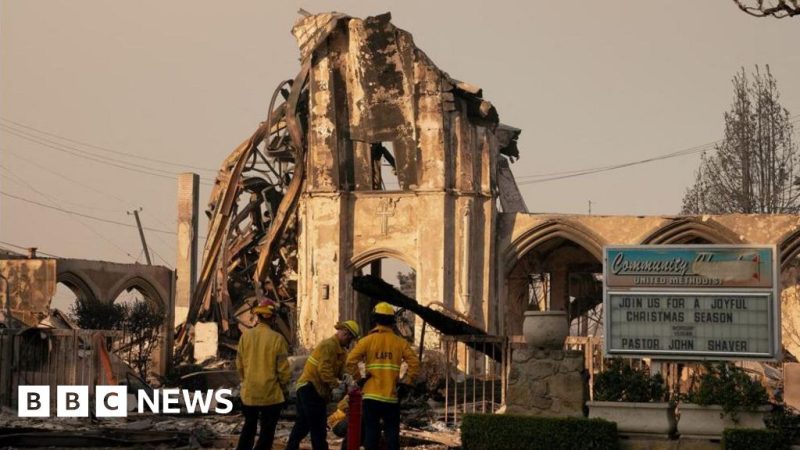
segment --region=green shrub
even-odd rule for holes
[[[468,414],[463,417],[461,427],[462,449],[467,450],[571,450],[585,449],[601,450],[618,448],[617,428],[615,423],[599,419],[534,417],[514,415]]]
[[[606,370],[596,376],[594,383],[594,399],[598,401],[629,402],[659,402],[666,401],[667,395],[666,385],[660,374],[651,376],[646,371],[634,369],[621,358],[614,358],[610,362]]]
[[[127,310],[125,306],[121,304],[104,302],[93,298],[79,297],[71,306],[71,313],[72,317],[80,328],[84,329],[99,330],[121,330],[124,326],[127,314]]]
[[[722,448],[728,450],[769,450],[788,449],[789,446],[779,431],[768,429],[744,429],[735,428],[724,430],[722,438]]]
[[[787,447],[800,441],[800,416],[793,411],[783,406],[775,408],[766,418],[765,422],[768,429],[778,432],[784,440]]]
[[[684,398],[687,402],[702,405],[719,405],[723,407],[723,413],[729,415],[734,421],[738,421],[738,411],[754,411],[759,407],[767,404],[769,399],[766,389],[757,381],[752,379],[744,370],[729,363],[705,363],[703,372],[696,372],[693,376],[691,388]]]

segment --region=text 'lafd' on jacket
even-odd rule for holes
[[[236,366],[242,382],[241,393],[241,399],[244,404],[250,406],[267,406],[282,403],[286,400],[283,393],[291,378],[291,371],[288,361],[288,346],[284,337],[265,324],[260,323],[255,327],[244,332],[239,340]]]
[[[310,382],[315,388],[318,394],[326,401],[330,399],[331,391],[339,385],[343,372],[344,366],[346,359],[346,352],[337,338],[334,336],[322,341],[314,350],[307,360],[304,366],[303,371],[297,383],[297,389]]]
[[[398,402],[396,388],[399,376],[401,363],[405,361],[407,365],[406,382],[411,384],[419,372],[419,359],[407,341],[394,333],[390,327],[378,325],[367,336],[360,340],[347,357],[346,371],[357,379],[358,375],[358,363],[363,360],[369,377],[363,389],[363,398],[392,403]]]

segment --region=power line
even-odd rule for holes
[[[9,174],[8,180],[16,183],[24,188],[32,190],[40,195],[45,196],[45,195],[34,188],[21,177],[15,175],[13,171],[1,163],[0,168],[1,169]],[[111,213],[118,212],[118,210],[112,210],[99,208],[70,201],[67,201],[60,198],[55,198],[59,204],[69,204],[79,208],[89,209],[88,210],[106,213]]]
[[[62,212],[67,214],[116,225],[132,228],[136,228],[135,225],[99,217],[49,205],[32,200],[12,194],[0,190],[0,195],[1,195],[38,206]],[[145,230],[159,233],[175,235],[178,233],[174,232],[147,227],[143,227]]]
[[[119,163],[146,170],[157,172],[169,176],[174,174],[171,171],[155,167],[148,166],[121,160],[106,156],[96,154],[90,151],[56,141],[24,131],[19,130],[5,124],[0,123],[0,129],[6,132],[31,141],[37,143],[45,142],[59,147],[59,149],[69,149],[80,154],[75,156],[88,157],[93,157],[95,161],[106,162],[110,161]],[[71,152],[67,153],[76,154]]]
[[[536,184],[545,182],[558,180],[600,173],[619,169],[677,157],[684,156],[695,153],[701,153],[710,149],[706,146],[702,146],[690,151],[677,152],[665,155],[658,156],[640,160],[613,165],[567,172],[561,175],[555,175],[538,179],[528,180],[524,180],[517,183],[521,185]]]
[[[29,247],[20,246],[15,244],[3,241],[0,241],[0,244],[6,245],[12,247],[23,250],[29,250]],[[37,254],[41,254],[47,256],[55,258],[62,258],[62,257],[49,253],[42,251],[37,248]],[[8,250],[10,249],[5,249]]]
[[[656,160],[677,157],[702,152],[711,149],[722,141],[715,141],[709,143],[694,147],[648,158],[641,160],[632,161],[618,164],[601,166],[589,168],[565,171],[534,174],[517,176],[516,179],[525,178],[547,178],[556,176],[581,174],[590,173],[597,171],[611,170],[623,166],[633,164],[640,164]]]
[[[135,259],[132,255],[115,242],[98,231],[86,223],[75,217],[72,218],[97,236],[128,256]],[[4,168],[8,172],[10,176],[19,180],[30,189],[53,203],[57,203],[54,199],[38,190],[32,185]],[[52,208],[58,208],[54,206],[49,206]],[[39,204],[43,206],[48,206],[44,204]]]
[[[174,270],[174,269],[169,262],[166,261],[155,249],[151,247],[150,250],[166,265],[169,269]]]
[[[66,176],[56,171],[50,169],[20,155],[14,151],[0,147],[0,149],[14,155],[14,157],[21,159],[32,165],[85,188],[93,192],[103,195],[120,202],[125,203],[131,207],[136,208],[139,206],[130,201],[105,191],[99,189],[75,179]],[[147,215],[166,228],[171,227],[157,215]],[[158,235],[154,235],[156,239],[166,246],[174,252],[176,249],[174,245],[166,242]]]
[[[135,172],[168,179],[173,179],[173,176],[166,175],[167,172],[155,168],[153,172],[146,170],[138,169],[134,167],[130,167],[102,159],[99,157],[93,157],[82,153],[77,149],[70,149],[70,147],[25,133],[8,128],[0,123],[0,130],[13,135],[51,149],[62,152],[81,158],[119,168]],[[158,170],[163,173],[156,173],[155,170]]]
[[[81,217],[106,223],[131,228],[137,228],[135,225],[99,217],[45,204],[9,193],[0,190],[0,195],[1,195],[38,206],[49,209],[52,209],[64,213]],[[143,230],[164,234],[177,235],[177,232],[147,227],[143,227]],[[198,235],[198,239],[205,239],[208,237],[204,235]]]
[[[16,157],[33,165],[34,166],[58,176],[92,191],[116,200],[130,205],[135,207],[137,206],[129,201],[81,182],[67,177],[60,173],[49,169],[44,166],[40,165],[33,161],[23,157],[15,152],[0,147],[0,149],[12,154]],[[158,234],[153,234],[152,236],[169,250],[176,252],[176,247],[165,240]],[[157,216],[149,216],[163,225],[165,223],[161,220]],[[162,257],[158,255],[165,264],[166,266],[171,268],[170,264]],[[8,171],[10,170],[4,167],[0,164],[1,167]],[[88,209],[96,210],[96,208],[90,208]],[[155,249],[152,249],[154,253],[156,253]],[[76,205],[78,205],[72,202],[68,202]]]
[[[133,205],[132,203],[107,191],[100,190],[90,185],[69,177],[57,171],[48,168],[30,159],[24,157],[15,151],[7,148],[0,147],[0,150],[9,153],[22,160],[38,168],[82,187],[96,193],[106,196],[115,200]]]
[[[723,140],[719,140],[712,142],[644,159],[617,164],[576,170],[516,176],[517,179],[532,178],[537,178],[520,181],[516,184],[520,185],[525,185],[534,184],[600,173],[662,160],[704,152],[715,149],[717,145],[723,142]],[[788,122],[792,124],[800,121],[800,115],[796,115],[789,118]]]
[[[54,150],[84,159],[129,171],[140,173],[174,181],[176,178],[176,173],[153,167],[117,160],[74,147],[15,129],[0,123],[0,131],[4,132]],[[201,184],[209,186],[214,184],[201,181]]]
[[[60,135],[33,127],[13,120],[0,116],[0,120],[4,121],[29,130],[76,144],[92,148],[106,152],[131,158],[155,162],[167,165],[189,169],[206,171],[216,173],[217,170],[208,168],[179,163],[133,154],[112,149],[73,139]]]

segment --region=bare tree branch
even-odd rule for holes
[[[733,0],[742,11],[755,17],[773,17],[778,18],[791,17],[800,14],[800,0],[768,0],[770,1],[760,0],[751,1],[745,0]]]

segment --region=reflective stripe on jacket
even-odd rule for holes
[[[267,406],[281,403],[285,401],[283,391],[290,381],[291,372],[288,360],[288,346],[283,336],[273,330],[267,325],[260,322],[257,326],[244,332],[239,340],[236,364],[237,370],[241,378],[241,399],[244,404],[250,406]]]
[[[302,374],[298,380],[296,387],[299,388],[310,382],[315,388],[318,394],[325,400],[329,400],[331,394],[331,390],[337,387],[340,383],[346,358],[346,352],[339,342],[335,335],[322,341],[314,350],[305,363]]]
[[[396,391],[400,370],[401,363],[405,361],[407,365],[406,382],[411,384],[419,372],[419,359],[407,341],[394,333],[390,327],[378,325],[365,337],[358,342],[347,358],[346,371],[354,377],[358,378],[358,363],[363,360],[369,378],[363,388],[363,398],[392,403],[398,402]]]

